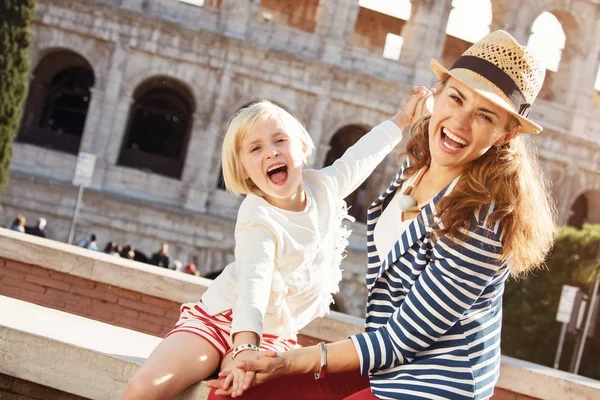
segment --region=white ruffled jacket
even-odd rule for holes
[[[319,170],[307,169],[303,171],[304,186],[307,194],[307,204],[305,210],[298,212],[284,210],[274,207],[260,197],[251,194],[246,197],[240,206],[235,232],[235,259],[211,285],[201,299],[212,315],[233,309],[232,334],[241,331],[254,331],[261,337],[263,332],[279,336],[283,339],[296,339],[296,332],[313,320],[326,314],[332,301],[332,294],[338,292],[338,285],[342,277],[340,265],[350,232],[342,224],[343,219],[348,217],[344,199],[358,187],[384,158],[401,141],[401,131],[393,122],[385,121],[363,137],[340,158],[330,166]]]

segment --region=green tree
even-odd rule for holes
[[[24,101],[27,95],[28,79],[27,75],[29,66],[28,48],[30,43],[30,27],[33,16],[35,4],[35,0],[3,0],[0,4],[0,200],[8,179],[8,169],[12,154],[12,145],[20,123]]]
[[[586,225],[580,230],[570,227],[563,227],[558,230],[554,246],[547,259],[547,268],[530,273],[526,278],[508,281],[504,296],[504,307],[502,341],[502,351],[505,355],[552,367],[561,326],[555,319],[563,283],[578,286],[585,292],[593,279],[598,276],[598,265],[597,254],[600,243],[600,225]],[[594,354],[600,354],[600,323],[597,323],[597,331],[594,338],[587,340],[579,373],[600,380],[600,367]],[[560,365],[561,369],[567,370],[573,349],[575,335],[567,334]]]

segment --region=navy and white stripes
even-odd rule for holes
[[[473,218],[473,222],[462,240],[440,237],[432,241],[431,221],[438,222],[435,217],[435,206],[441,198],[452,191],[460,177],[439,193],[407,227],[390,252],[380,258],[373,237],[374,227],[382,212],[388,196],[402,185],[406,163],[393,183],[371,206],[368,213],[367,237],[369,257],[366,277],[369,293],[367,308],[366,332],[352,337],[361,359],[361,374],[371,375],[371,387],[375,395],[384,399],[484,399],[491,396],[498,377],[500,358],[500,335],[504,284],[509,274],[507,263],[502,259],[501,224],[487,225],[487,219],[494,209],[493,204],[482,208]]]

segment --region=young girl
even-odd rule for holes
[[[343,199],[355,190],[401,139],[401,130],[409,124],[419,99],[428,93],[426,88],[414,87],[415,93],[390,121],[383,122],[362,138],[331,166],[320,170],[303,170],[302,166],[311,156],[313,144],[305,128],[288,112],[268,101],[256,102],[239,110],[230,121],[223,143],[223,175],[227,188],[233,193],[246,196],[240,207],[235,230],[235,259],[211,285],[197,304],[183,304],[180,318],[175,327],[157,347],[126,388],[123,399],[170,399],[188,386],[215,373],[221,362],[221,370],[232,370],[225,385],[232,383],[235,393],[241,394],[253,378],[254,372],[245,372],[233,367],[234,361],[257,360],[259,348],[283,352],[296,347],[296,332],[313,320],[327,313],[341,278],[340,264],[349,233],[340,224],[347,215]]]

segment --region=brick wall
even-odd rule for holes
[[[450,68],[456,59],[473,44],[466,41],[450,35],[446,35],[442,55],[440,60],[441,64],[447,68]]]
[[[4,374],[0,374],[0,399],[5,400],[30,400],[34,399],[39,400],[86,400],[85,398],[50,388],[24,380],[9,376]]]
[[[510,391],[505,389],[498,388],[496,387],[493,395],[490,400],[542,400],[537,398],[528,396]]]
[[[161,337],[167,334],[178,320],[180,303],[105,284],[37,266],[0,258],[0,294],[77,315],[148,334]],[[300,334],[298,340],[304,346],[318,343],[320,341]]]
[[[171,330],[179,315],[179,303],[116,287],[56,271],[45,269],[38,266],[31,265],[0,258],[0,295],[7,296],[119,326],[156,336],[163,336]]]
[[[382,52],[385,46],[388,32],[401,36],[406,21],[365,8],[361,7],[357,17],[353,38],[353,44],[370,49],[377,52]]]
[[[319,4],[319,0],[261,0],[260,5],[262,11],[270,13],[273,18],[272,22],[279,24],[286,25],[308,32],[314,32],[316,24],[316,14]]]

